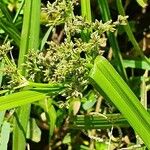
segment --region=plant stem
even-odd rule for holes
[[[81,0],[81,11],[82,17],[84,17],[86,21],[91,22],[92,20],[91,13],[91,9],[90,0]],[[83,30],[81,34],[81,38],[85,41],[88,42],[89,40],[89,38],[90,34],[89,36],[90,30]]]
[[[39,45],[39,38],[40,20],[40,4],[41,4],[40,0],[25,0],[24,10],[24,14],[22,32],[21,37],[20,48],[18,64],[19,72],[20,70],[21,75],[25,76],[26,74],[26,72],[23,66],[22,66],[26,59],[25,60],[25,56],[28,52],[30,48],[30,50],[32,49],[37,50],[37,49]],[[28,105],[24,105],[17,109],[16,114],[14,125],[15,125],[13,135],[13,150],[24,150],[26,145],[26,135],[28,122],[30,114],[30,110],[31,106],[30,104]]]
[[[87,21],[91,22],[92,20],[91,13],[91,9],[90,0],[81,0],[81,13],[82,15],[86,20]]]

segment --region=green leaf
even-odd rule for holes
[[[39,104],[44,110],[47,116],[48,121],[50,128],[50,138],[52,136],[54,131],[57,117],[57,114],[55,109],[53,105],[52,104],[52,99],[45,99],[44,101],[40,101]]]
[[[70,144],[71,142],[71,137],[70,133],[67,133],[62,142],[64,144]]]
[[[85,102],[82,106],[84,110],[87,110],[94,106],[94,105],[96,102],[96,100],[94,100],[90,101],[92,100]]]
[[[127,67],[131,68],[135,68],[147,70],[150,70],[150,64],[148,63],[146,62],[148,61],[142,60],[123,60],[123,64],[125,68],[129,68]]]
[[[29,86],[31,87],[38,88],[64,88],[63,84],[57,83],[41,83],[29,82]]]
[[[5,111],[1,111],[0,114],[0,128],[1,126],[2,125],[5,113]]]
[[[3,70],[4,68],[4,61],[3,59],[0,63],[0,70]],[[0,71],[0,87],[2,82],[3,77],[3,73],[4,72]]]
[[[41,42],[40,51],[42,51],[46,42],[47,42],[49,36],[53,28],[53,26],[50,26],[43,38]]]
[[[20,42],[20,34],[18,30],[13,23],[9,22],[8,21],[3,19],[4,18],[0,18],[0,27],[13,39],[18,46],[19,46]]]
[[[104,150],[108,149],[108,144],[107,144],[103,142],[95,142],[95,144],[96,150]]]
[[[13,23],[16,22],[16,21],[18,17],[20,13],[21,15],[21,13],[23,9],[22,9],[24,5],[24,1],[26,0],[21,0],[21,1],[18,8],[14,18],[13,21]]]
[[[80,150],[89,150],[89,147],[84,145],[81,145],[80,148]]]
[[[0,8],[3,13],[9,22],[12,22],[13,21],[9,11],[8,10],[7,6],[6,5],[6,4],[1,1],[0,2]]]
[[[92,91],[90,91],[87,98],[87,102],[86,100],[85,102],[82,106],[84,110],[87,110],[94,106],[94,105],[96,102],[96,97],[94,92]]]
[[[58,109],[57,112],[57,116],[56,125],[58,128],[62,126],[63,123],[65,118],[67,117],[68,113],[65,109]]]
[[[3,150],[7,150],[8,143],[11,129],[10,127],[10,123],[9,123],[5,121],[4,122],[1,130],[0,139],[0,149]]]
[[[81,0],[81,11],[82,15],[87,21],[91,22],[92,19],[91,14],[91,7],[90,0]]]
[[[22,91],[17,93],[16,93],[5,96],[1,96],[0,99],[0,111],[9,109],[23,105],[37,101],[42,100],[44,100],[46,96],[47,95],[38,92],[32,91]]]
[[[136,0],[139,5],[144,8],[148,5],[147,2],[147,0]]]
[[[13,128],[14,126],[13,131],[13,150],[16,150],[25,149],[26,143],[27,126],[28,124],[30,112],[30,109],[31,105],[27,104],[29,105],[24,105],[16,109],[14,116],[15,115],[13,122],[14,120],[13,125],[14,125]]]
[[[150,114],[147,112],[138,99],[129,87],[120,76],[108,61],[108,60],[101,56],[98,56],[95,60],[93,69],[91,71],[89,76],[90,78],[91,83],[103,96],[106,99],[113,102],[115,105],[120,111],[128,121],[129,123],[138,134],[144,142],[146,146],[150,149],[150,131],[149,133],[150,127]]]
[[[39,47],[39,41],[40,25],[40,12],[41,0],[32,0],[32,2],[30,3],[32,3],[31,7],[30,20],[28,20],[29,22],[30,27],[28,28],[29,34],[29,38],[30,36],[28,43],[28,49],[32,49],[36,51]]]
[[[91,4],[90,0],[81,0],[81,12],[83,19],[84,17],[86,21],[91,22],[92,21],[91,10]],[[82,40],[86,41],[87,43],[89,41],[90,33],[89,35],[90,31],[90,28],[89,30],[83,29],[82,33],[81,31],[81,36]]]
[[[50,138],[52,136],[55,128],[55,125],[57,116],[56,111],[53,105],[51,104],[48,109],[48,113],[50,121]]]

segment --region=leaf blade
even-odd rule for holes
[[[17,93],[16,93],[5,96],[1,96],[0,99],[0,111],[7,110],[5,109],[10,109],[16,107],[30,103],[40,100],[43,100],[44,99],[46,95],[44,94],[38,93],[40,92],[30,91],[22,91]]]
[[[104,57],[100,56],[98,56],[95,61],[94,67],[93,68],[90,73],[90,79],[92,84],[107,100],[112,101],[115,105],[120,111],[139,135],[145,143],[146,144],[149,149],[150,147],[150,141],[148,140],[150,137],[150,132],[149,134],[150,126],[150,116],[148,113],[141,104],[137,98],[128,86],[115,70],[111,65]]]

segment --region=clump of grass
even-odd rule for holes
[[[80,128],[91,140],[88,140],[88,146],[86,146],[82,138],[79,147],[85,147],[95,148],[96,150],[110,148],[112,144],[116,148],[120,148],[122,143],[121,139],[122,137],[121,129],[117,127],[119,134],[119,138],[117,141],[117,146],[112,142],[114,126],[129,127],[128,121],[143,140],[149,148],[149,133],[147,132],[149,129],[149,114],[146,112],[130,89],[112,67],[105,58],[101,56],[109,46],[107,46],[107,36],[113,50],[113,54],[117,70],[122,77],[127,80],[125,65],[131,67],[131,60],[123,60],[116,37],[116,30],[119,25],[127,25],[125,29],[134,47],[140,50],[135,44],[135,39],[131,38],[131,30],[127,21],[127,16],[123,13],[124,16],[118,15],[117,21],[112,22],[109,7],[107,0],[97,0],[102,14],[103,21],[95,20],[92,17],[90,1],[85,0],[81,0],[81,12],[82,16],[78,16],[74,14],[74,10],[79,3],[75,0],[57,0],[53,3],[48,2],[46,6],[43,5],[40,11],[41,0],[23,0],[18,2],[20,5],[13,20],[5,3],[0,2],[0,7],[3,14],[0,22],[0,26],[3,30],[3,35],[9,34],[4,39],[4,43],[0,48],[0,66],[2,70],[0,74],[1,93],[0,102],[1,102],[0,109],[5,112],[0,113],[1,117],[0,124],[2,127],[1,135],[4,135],[4,128],[7,128],[7,142],[1,141],[6,149],[9,138],[11,124],[13,128],[13,150],[25,149],[26,145],[27,133],[30,140],[36,140],[32,129],[48,129],[49,138],[47,138],[47,143],[52,142],[47,147],[57,148],[57,141],[61,139],[62,143],[74,148],[75,144],[70,141],[74,141],[74,131],[68,129],[70,124],[72,128]],[[120,114],[109,114],[103,115],[99,113],[102,99],[108,100],[107,104],[110,109],[102,108],[105,113],[113,113],[113,107],[118,113],[118,109],[124,116]],[[111,130],[105,130],[107,137],[96,137],[100,131],[91,130],[86,134],[85,129],[94,129],[111,128]],[[21,34],[16,25],[18,14],[23,23]],[[13,58],[14,49],[19,49],[19,58]],[[121,5],[121,1],[117,1],[120,14],[123,9]],[[144,69],[148,67],[148,63],[144,67],[140,65],[141,61],[138,60],[138,67]],[[144,84],[144,91],[146,88],[146,82],[150,80],[141,79]],[[148,62],[144,54],[140,51],[140,56]],[[19,107],[9,111],[4,116],[6,109],[11,109],[15,107]],[[137,131],[140,125],[144,132]],[[28,131],[28,124],[31,124],[30,133]],[[43,27],[47,29],[46,33],[39,33],[44,31]],[[33,118],[39,120],[33,124]],[[58,39],[56,39],[59,33],[57,30],[61,30]],[[113,101],[117,109],[111,105]],[[76,117],[77,113],[83,114]],[[131,122],[134,118],[137,122]],[[21,10],[23,10],[23,19],[22,17]],[[127,30],[130,29],[130,36]],[[42,141],[39,134],[38,138]],[[133,67],[137,68],[137,64]],[[92,142],[92,139],[97,141]],[[24,3],[24,10],[22,8]],[[63,132],[60,131],[62,128]]]

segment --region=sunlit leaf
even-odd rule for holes
[[[9,138],[11,129],[10,127],[10,123],[9,123],[5,121],[3,122],[5,123],[3,123],[0,135],[0,149],[3,150],[7,150]]]
[[[87,110],[94,106],[94,105],[96,102],[96,100],[94,100],[90,101],[92,100],[85,102],[82,106],[84,110]]]
[[[137,2],[141,7],[145,8],[148,4],[147,5],[147,0],[137,0]]]
[[[71,141],[71,137],[70,133],[67,133],[62,142],[64,143],[62,144],[69,144]]]
[[[123,64],[125,68],[129,68],[127,67],[131,68],[135,68],[147,70],[150,70],[150,65],[144,60],[123,60]]]
[[[4,96],[1,96],[0,99],[0,111],[13,108],[16,107],[30,103],[41,100],[44,100],[45,98],[45,94],[39,93],[40,92],[30,91],[22,91],[20,92],[19,92],[12,94]]]
[[[94,66],[90,73],[90,77],[92,85],[102,94],[104,98],[110,101],[112,101],[128,121],[130,124],[135,130],[144,142],[149,149],[150,147],[150,131],[149,133],[150,127],[150,116],[148,113],[139,101],[138,99],[129,87],[116,71],[108,61],[108,60],[101,56],[98,56],[95,60]]]
[[[108,149],[108,144],[107,144],[103,142],[95,142],[95,144],[96,150],[104,150]]]

